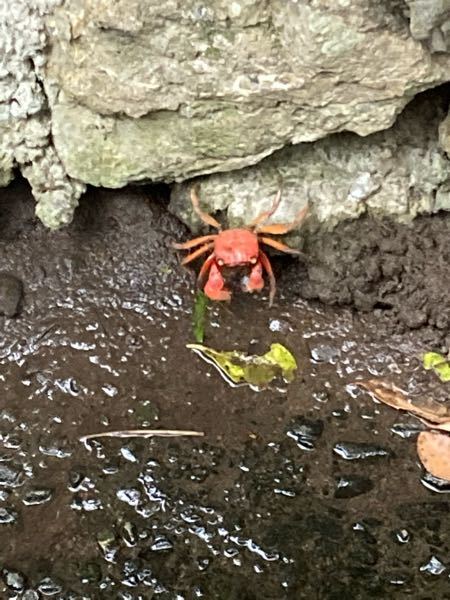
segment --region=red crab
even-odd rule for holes
[[[183,243],[175,243],[174,248],[188,250],[197,248],[183,259],[182,264],[185,265],[211,250],[199,273],[198,280],[199,287],[204,288],[204,292],[210,299],[222,301],[230,300],[231,292],[227,287],[222,272],[224,268],[249,267],[250,271],[248,277],[243,278],[243,290],[247,292],[259,292],[264,288],[263,271],[267,272],[269,278],[270,288],[269,300],[271,306],[275,295],[276,283],[272,268],[268,257],[260,247],[261,243],[287,253],[300,255],[299,251],[267,236],[264,234],[285,234],[299,225],[304,220],[309,206],[302,208],[293,222],[263,225],[270,218],[279,206],[281,198],[281,189],[277,194],[271,208],[258,216],[246,227],[222,230],[220,223],[210,215],[201,210],[197,187],[192,187],[191,192],[191,201],[195,212],[204,223],[217,229],[218,233],[198,237]]]

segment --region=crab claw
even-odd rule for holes
[[[225,286],[225,282],[221,273],[216,263],[213,263],[210,270],[208,279],[206,284],[204,288],[204,292],[208,298],[212,300],[219,301],[229,301],[231,298],[231,293]]]
[[[264,282],[262,274],[262,264],[258,261],[252,268],[249,276],[243,279],[243,290],[246,292],[258,292],[262,290],[264,286]]]

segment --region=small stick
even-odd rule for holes
[[[199,431],[181,430],[133,429],[129,430],[107,431],[83,436],[79,438],[79,441],[85,443],[87,440],[104,437],[125,438],[138,437],[144,438],[157,437],[179,437],[183,436],[198,437],[203,437],[205,434]]]

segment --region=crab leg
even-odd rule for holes
[[[269,278],[270,291],[269,294],[269,306],[272,306],[276,290],[276,282],[274,274],[269,260],[266,254],[260,249],[259,256],[260,260],[263,267],[267,273]]]
[[[272,216],[277,209],[280,203],[281,199],[281,189],[278,191],[274,201],[270,209],[264,212],[259,215],[250,223],[249,227],[253,229],[259,230],[258,226]]]
[[[181,265],[185,265],[194,260],[211,249],[213,248],[214,244],[212,243],[207,243],[209,244],[205,244],[193,252],[188,255],[182,260]]]
[[[299,211],[299,212],[296,218],[292,222],[288,223],[279,223],[264,225],[255,229],[260,233],[277,234],[283,234],[287,233],[302,223],[305,218],[308,211],[308,204]]]
[[[268,237],[263,236],[259,238],[261,242],[280,251],[287,253],[294,254],[299,254],[297,255],[303,254],[299,250],[292,248],[281,242]]]
[[[216,238],[218,236],[215,234],[207,235],[195,238],[183,243],[173,243],[172,246],[177,249],[189,249],[204,243],[209,242]]]
[[[220,223],[210,215],[202,210],[200,207],[200,200],[198,194],[198,188],[199,187],[195,186],[191,188],[191,200],[193,208],[196,213],[204,223],[213,227],[219,230],[223,229],[222,228]]]
[[[205,280],[212,265],[214,263],[215,257],[214,253],[211,253],[207,258],[203,264],[199,272],[197,279],[197,283],[199,287],[203,287],[205,282]]]

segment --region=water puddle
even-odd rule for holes
[[[419,429],[412,417],[375,402],[368,393],[351,384],[356,380],[387,376],[412,394],[428,393],[442,401],[443,391],[421,367],[421,348],[412,333],[394,336],[371,313],[363,316],[302,301],[289,290],[289,281],[275,260],[280,289],[272,309],[266,297],[237,296],[230,306],[214,306],[208,314],[205,345],[262,356],[273,342],[285,345],[295,356],[298,370],[289,385],[254,391],[248,386],[231,387],[214,369],[185,346],[195,342],[192,324],[194,297],[193,272],[180,267],[169,242],[186,234],[160,204],[147,202],[144,191],[92,192],[84,200],[74,224],[67,230],[50,233],[34,221],[27,189],[19,182],[0,193],[0,258],[3,271],[13,274],[24,286],[18,318],[0,317],[3,334],[0,343],[0,470],[1,598],[181,599],[389,598],[398,593],[424,597],[445,597],[448,587],[448,491],[425,474],[418,462],[414,443]],[[205,437],[129,439],[101,438],[80,442],[80,437],[104,431],[144,428],[201,431]]]

